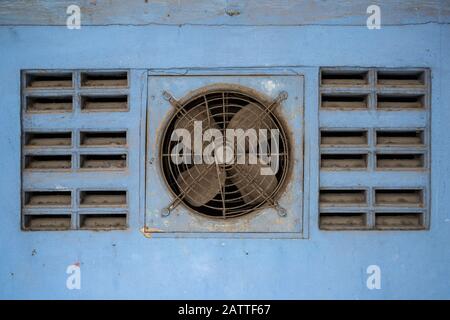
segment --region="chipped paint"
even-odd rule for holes
[[[154,233],[163,232],[163,230],[156,228],[144,227],[140,229],[140,231],[144,236],[144,237],[148,238],[152,238],[152,237]]]

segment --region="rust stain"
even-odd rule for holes
[[[141,233],[147,238],[152,238],[153,233],[162,232],[164,231],[161,229],[149,227],[144,227],[140,229]]]

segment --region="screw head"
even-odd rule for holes
[[[277,206],[276,208],[277,212],[280,217],[286,217],[287,215],[287,210],[284,208],[280,206]]]
[[[163,217],[167,217],[169,216],[171,212],[169,208],[165,208],[161,210],[161,216]]]

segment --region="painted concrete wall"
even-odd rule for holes
[[[222,1],[181,5],[175,2],[150,1],[148,10],[141,9],[145,1],[135,2],[126,7],[112,4],[106,14],[106,1],[85,1],[82,6],[88,21],[79,31],[64,28],[66,1],[40,1],[22,2],[3,1],[0,5],[0,147],[1,153],[0,204],[0,298],[23,298],[289,298],[450,298],[450,202],[449,191],[450,165],[450,132],[447,127],[450,116],[450,34],[448,1],[413,2],[389,1],[378,3],[386,6],[386,24],[379,30],[368,30],[365,25],[367,3],[361,1],[342,4],[331,2],[327,10],[322,10],[324,1],[312,1],[308,6],[285,0],[275,5],[253,3],[246,5]],[[305,116],[306,120],[305,162],[309,164],[310,210],[304,213],[309,217],[309,239],[146,238],[139,231],[143,224],[141,212],[131,212],[129,230],[105,232],[74,231],[68,232],[24,232],[20,230],[20,69],[115,68],[162,69],[167,68],[254,68],[258,67],[291,70],[305,75]],[[321,66],[429,67],[432,71],[432,171],[431,227],[429,231],[325,232],[318,229],[317,188],[318,184],[318,70]],[[80,262],[82,278],[81,290],[66,289],[66,266]],[[380,265],[382,272],[382,290],[368,290],[366,268],[373,264]],[[229,5],[242,11],[239,15],[229,16],[225,10]],[[211,13],[202,19],[201,12]]]

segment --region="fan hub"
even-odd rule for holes
[[[221,145],[216,147],[214,151],[214,155],[215,163],[218,164],[230,164],[233,162],[234,156],[234,151],[232,147],[232,146],[227,143],[225,146]]]

